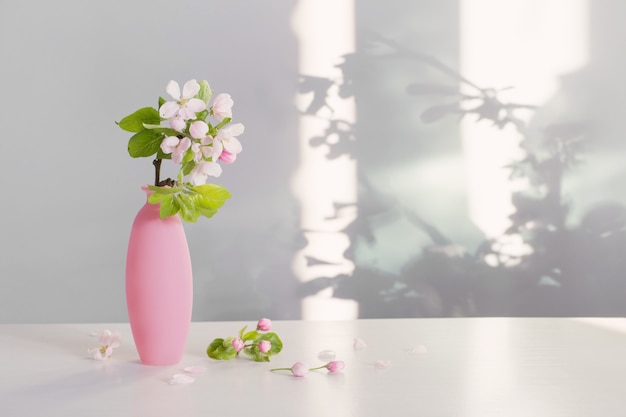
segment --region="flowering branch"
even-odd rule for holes
[[[217,338],[213,340],[207,349],[207,355],[211,358],[217,360],[230,360],[236,358],[242,351],[249,356],[255,361],[260,362],[269,362],[271,356],[279,353],[282,349],[283,345],[281,340],[275,332],[269,332],[271,329],[271,319],[263,318],[258,321],[256,330],[246,331],[248,326],[244,326],[240,331],[238,337]]]
[[[190,80],[183,85],[182,93],[178,83],[172,80],[167,84],[166,91],[174,99],[169,101],[159,96],[158,108],[144,107],[125,117],[118,123],[119,127],[133,134],[128,143],[128,152],[132,158],[154,157],[155,177],[154,185],[148,187],[153,191],[148,200],[151,204],[160,204],[160,217],[164,218],[179,213],[184,221],[195,222],[199,216],[212,217],[231,195],[227,189],[219,185],[206,183],[208,176],[219,177],[223,171],[219,163],[232,164],[243,149],[237,137],[245,131],[242,123],[231,124],[233,100],[229,94],[219,94],[213,99],[213,103],[209,105],[213,92],[206,81]],[[159,180],[162,159],[170,159],[176,164],[181,165],[176,179]],[[216,119],[210,122],[209,117]]]

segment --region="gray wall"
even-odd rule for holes
[[[293,217],[297,214],[287,180],[295,165],[293,138],[297,127],[292,104],[297,82],[297,53],[289,21],[293,1],[182,2],[146,1],[87,2],[68,0],[57,2],[33,1],[0,3],[0,79],[2,94],[0,117],[8,132],[0,145],[4,159],[0,171],[9,191],[2,197],[0,279],[0,322],[58,321],[104,321],[125,320],[124,277],[125,254],[131,222],[146,198],[140,187],[154,178],[150,159],[131,159],[125,150],[129,136],[113,123],[140,107],[155,105],[169,80],[208,79],[215,91],[230,93],[235,100],[235,117],[246,125],[247,132],[240,138],[246,147],[237,164],[227,167],[219,182],[229,188],[234,197],[216,218],[186,226],[196,277],[194,319],[254,317],[269,304],[257,292],[252,279],[278,257],[289,257],[283,233],[293,234]]]
[[[331,287],[334,297],[357,300],[361,317],[484,315],[626,315],[624,268],[626,200],[623,129],[623,65],[620,50],[625,32],[617,18],[626,11],[619,0],[590,1],[590,63],[579,72],[563,75],[558,91],[535,110],[522,134],[522,144],[531,155],[553,155],[553,143],[572,145],[587,164],[564,170],[563,161],[539,169],[526,167],[524,175],[546,182],[516,202],[515,224],[535,251],[514,267],[495,266],[484,261],[495,249],[469,218],[458,114],[447,114],[430,124],[421,115],[434,106],[458,102],[458,97],[431,87],[432,94],[407,95],[413,82],[428,86],[463,84],[459,68],[459,4],[455,1],[356,1],[357,53],[343,69],[357,104],[357,121],[351,128],[358,145],[336,150],[358,160],[359,219],[344,230],[352,240],[345,256],[356,264],[351,276],[322,276],[302,286],[292,272],[292,258],[306,243],[299,225],[300,207],[290,183],[298,167],[298,113],[293,101],[299,90],[298,45],[290,19],[297,0],[244,1],[118,1],[98,2],[26,0],[0,3],[0,118],[3,128],[0,170],[3,186],[0,225],[0,322],[54,322],[125,321],[124,266],[127,240],[133,218],[145,199],[140,186],[153,180],[150,159],[133,160],[125,153],[128,136],[113,123],[137,108],[153,104],[169,80],[207,79],[217,92],[229,92],[235,100],[235,118],[246,125],[242,153],[235,165],[227,166],[218,182],[228,187],[234,196],[213,219],[185,225],[194,264],[194,320],[256,319],[261,316],[284,319],[301,318],[300,298]],[[393,185],[399,171],[420,172],[418,168],[440,160],[455,161],[449,169],[436,171],[441,180],[435,190],[422,178]],[[380,34],[401,46],[386,45],[388,55],[372,53],[371,40]],[[464,256],[452,256],[443,249],[465,247]],[[542,229],[520,230],[528,221],[546,226]],[[529,70],[542,64],[528,61]]]

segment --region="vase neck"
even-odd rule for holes
[[[149,188],[149,185],[143,185],[141,188],[144,192],[146,195],[146,202],[150,195],[151,195],[155,192]]]

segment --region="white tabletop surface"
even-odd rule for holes
[[[256,322],[211,322],[193,323],[184,358],[179,365],[160,367],[139,364],[128,324],[0,325],[0,417],[61,416],[97,417],[102,416],[163,416],[208,417],[247,416],[384,417],[388,416],[477,417],[599,417],[626,416],[626,319],[508,318],[473,318],[469,319],[417,319],[361,320],[341,322],[274,321],[273,328],[283,339],[285,349],[269,363],[257,363],[243,357],[230,361],[213,361],[206,356],[205,349],[213,338],[235,335],[244,324],[254,328]],[[317,370],[302,378],[268,371],[273,367],[289,367],[298,360],[313,366],[325,362],[317,358],[320,351],[335,350],[337,359],[345,361],[347,367],[339,375]],[[86,356],[87,349],[97,345],[95,334],[105,329],[120,331],[123,343],[109,360],[97,361]],[[205,372],[193,374],[194,383],[170,385],[171,378],[190,365],[206,368]],[[362,350],[354,351],[353,338],[361,338],[368,346]],[[389,368],[379,369],[375,365],[378,360],[390,360]]]

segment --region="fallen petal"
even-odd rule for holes
[[[183,368],[184,371],[188,373],[197,374],[205,372],[207,369],[206,367],[202,366],[191,366]]]
[[[367,346],[365,342],[362,339],[358,338],[354,338],[354,341],[353,346],[354,350],[362,350],[366,348]]]
[[[416,345],[418,346],[414,346],[409,352],[409,354],[414,355],[416,355],[428,353],[426,346],[422,345]]]
[[[335,351],[331,350],[324,350],[320,352],[319,351],[318,357],[320,360],[325,361],[332,361],[336,358],[336,354]]]
[[[189,384],[194,382],[194,378],[188,375],[182,374],[174,374],[170,380],[169,383],[170,385],[183,384]]]
[[[391,365],[391,361],[389,360],[377,360],[375,364],[376,368],[381,369],[388,369]]]

